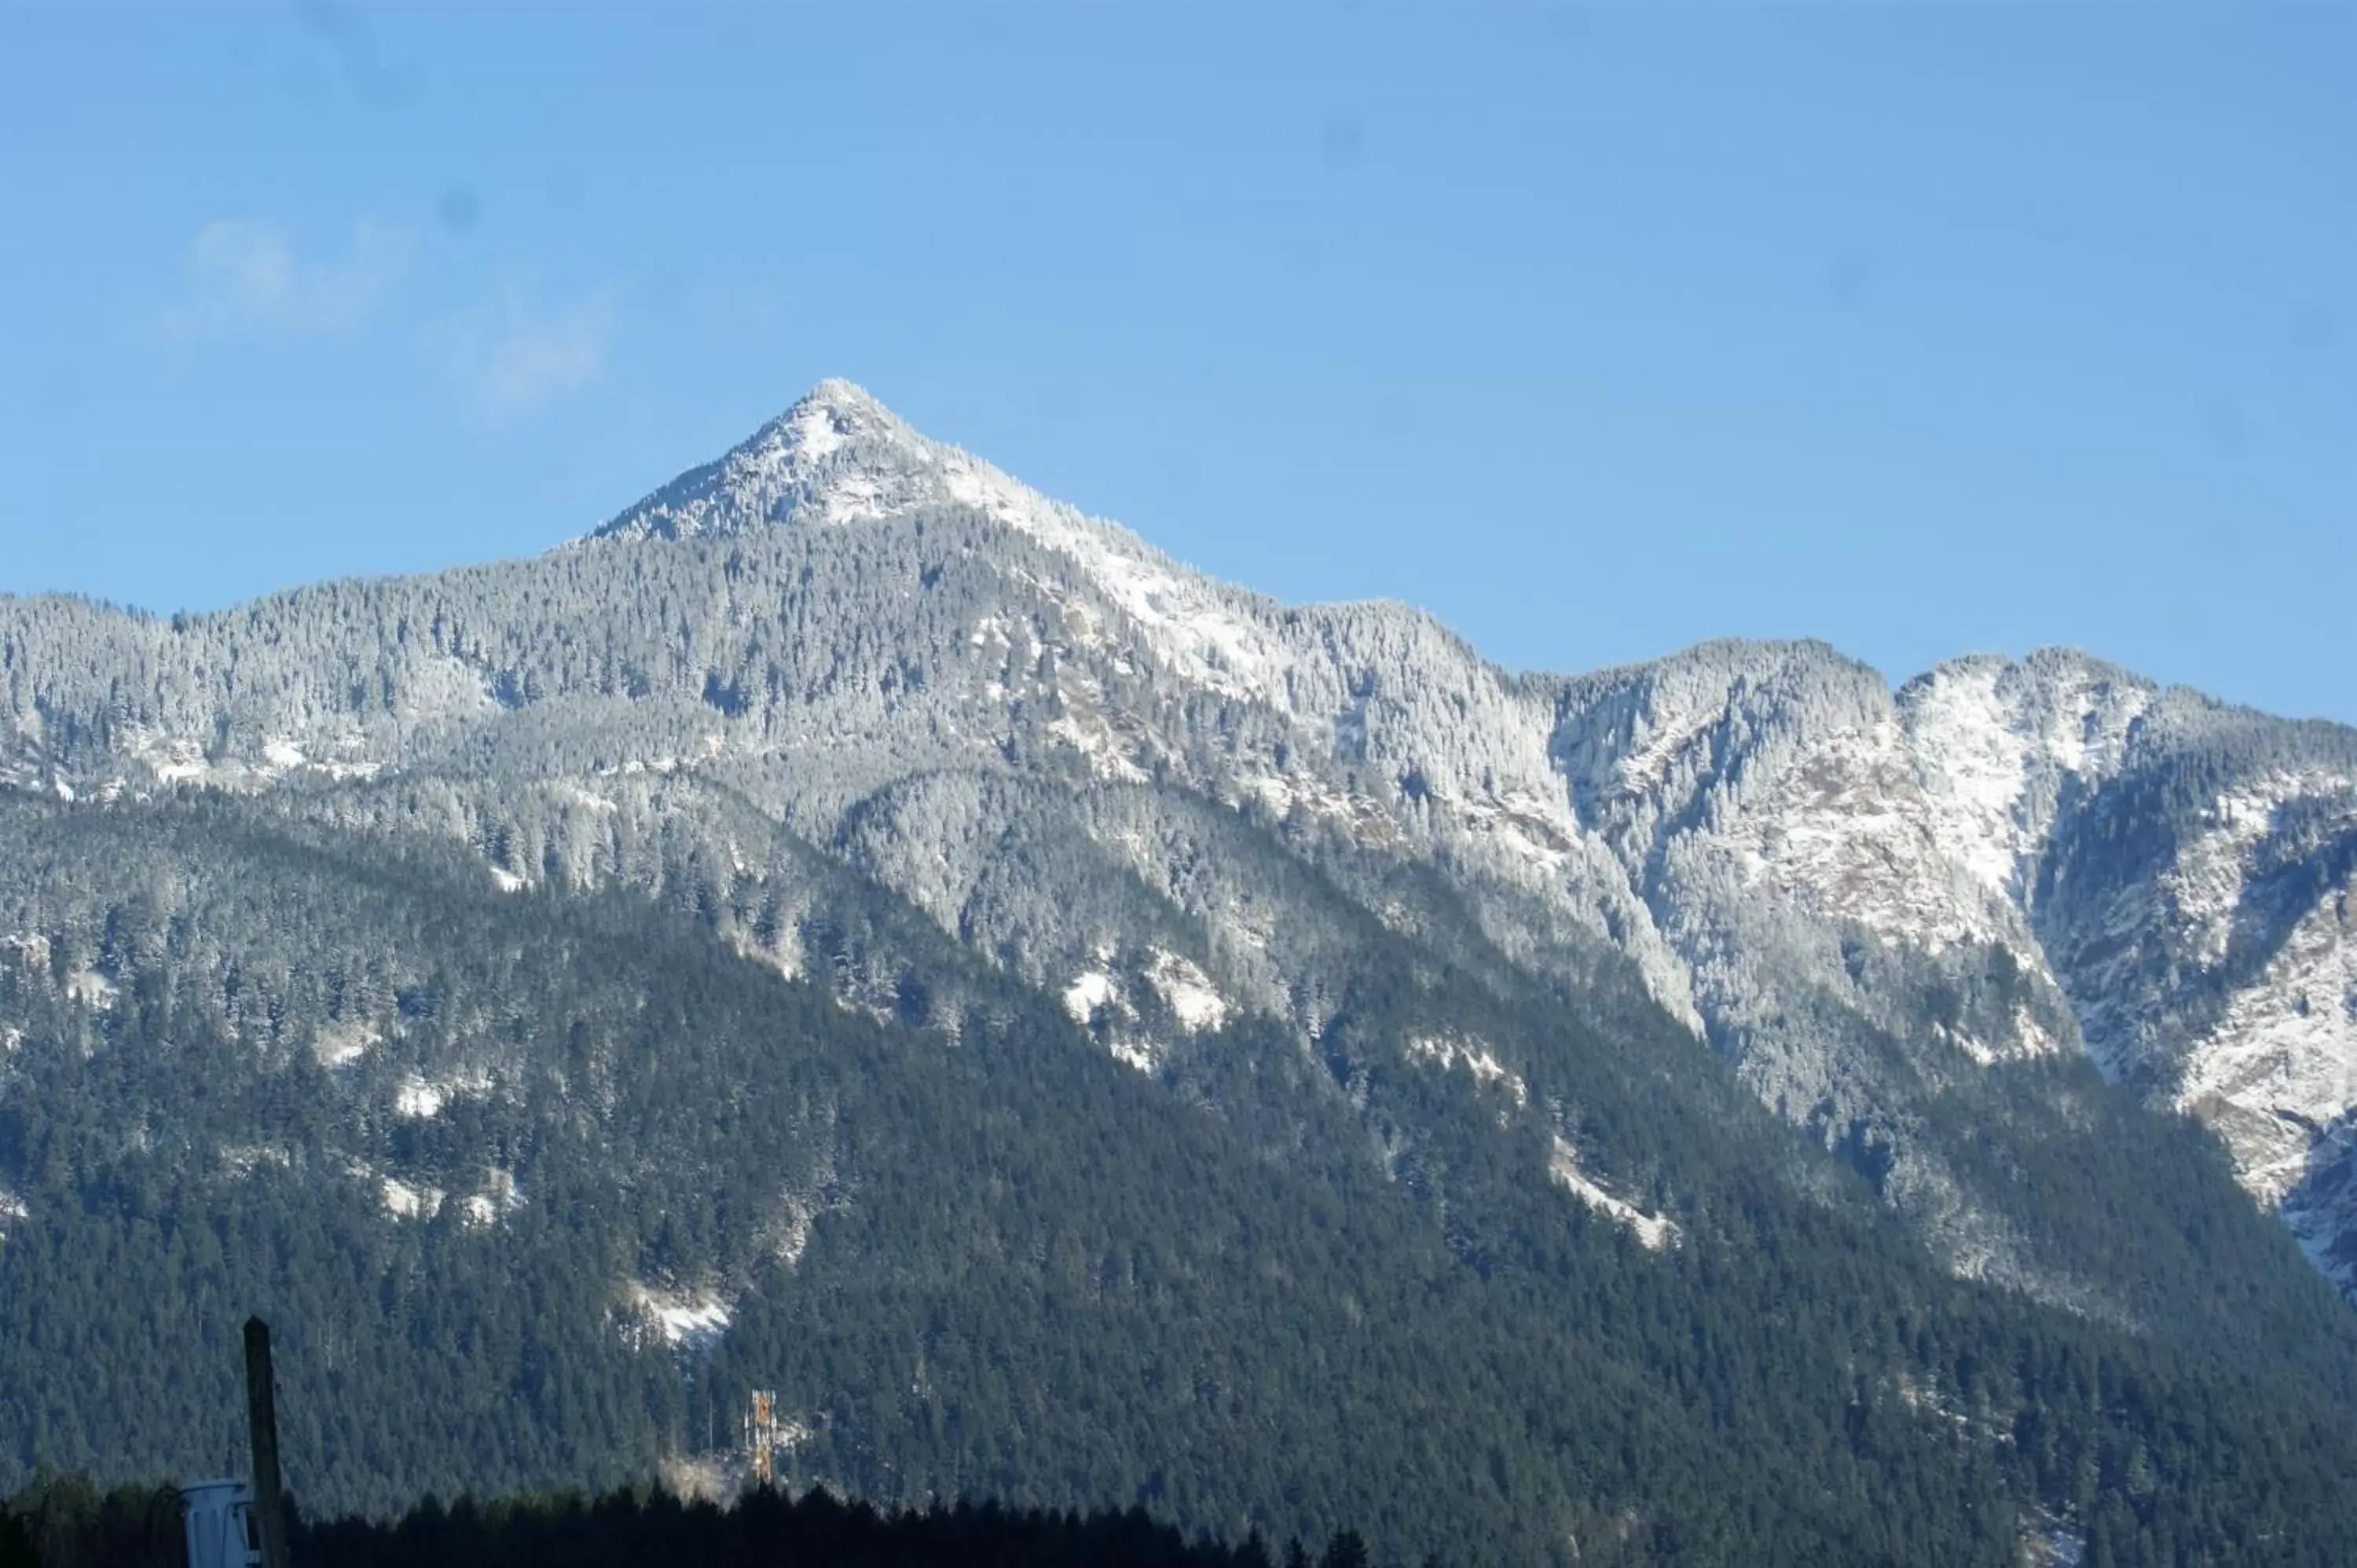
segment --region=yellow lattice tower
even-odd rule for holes
[[[756,1390],[750,1392],[744,1427],[744,1442],[747,1456],[748,1479],[756,1486],[765,1487],[771,1485],[774,1479],[774,1451],[777,1440],[776,1397],[772,1391]]]

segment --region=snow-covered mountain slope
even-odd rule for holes
[[[949,505],[968,508],[1069,559],[1090,585],[1150,637],[1157,655],[1193,682],[1222,694],[1267,700],[1289,662],[1264,623],[1221,586],[1174,564],[1134,535],[1042,496],[969,455],[920,435],[860,389],[845,381],[828,381],[720,460],[682,477],[597,531],[599,539],[731,535],[772,523],[843,526]]]
[[[1907,726],[1882,677],[1818,644],[1720,644],[1558,684],[1554,751],[1585,825],[1609,845],[1688,972],[1711,1038],[1764,1100],[1835,1144],[1873,1148],[1888,1197],[1916,1212],[1953,1247],[1960,1267],[1982,1268],[1996,1248],[1975,1231],[1974,1209],[1940,1146],[1943,1130],[1910,1124],[1910,1107],[1941,1086],[1996,1062],[2061,1050],[2072,1034],[2068,1006],[2035,961],[2035,942],[2019,910],[1958,860],[1943,803],[1921,773]]]
[[[2159,693],[2109,772],[2075,773],[2028,897],[2045,953],[2077,1009],[2086,1047],[2106,1071],[2210,1123],[2233,1151],[2243,1183],[2260,1201],[2280,1206],[2311,1254],[2346,1290],[2357,1283],[2345,1200],[2348,1122],[2357,1104],[2357,931],[2352,931],[2352,879],[2357,877],[2357,736],[2333,725],[2281,724],[2175,692]]]
[[[1080,996],[1114,1047],[1150,1067],[1239,1009],[1283,1019],[1307,1042],[1325,1028],[1332,897],[1441,951],[1491,951],[1555,980],[1622,963],[1773,1107],[1866,1164],[1967,1270],[2016,1268],[1932,1100],[2018,1064],[2075,1050],[2220,1131],[2257,1200],[2282,1206],[2313,1255],[2350,1283],[2357,1217],[2344,1152],[2357,1100],[2357,962],[2349,932],[2357,736],[2225,709],[2067,651],[1953,660],[1892,692],[1885,677],[1818,644],[1720,643],[1576,679],[1508,673],[1424,614],[1393,604],[1288,607],[1211,579],[906,425],[856,387],[828,381],[740,446],[548,557],[402,581],[325,585],[169,624],[62,601],[0,601],[0,784],[97,801],[207,784],[339,802],[384,789],[482,849],[502,883],[651,881],[694,856],[717,887],[776,880],[727,813],[781,829],[896,890],[979,953],[1060,997]],[[1316,871],[1318,893],[1244,864],[1238,823]],[[633,848],[649,833],[675,840],[671,860]]]
[[[975,704],[1049,707],[1040,739],[1108,783],[1176,774],[1229,804],[1290,823],[1304,836],[1413,847],[1463,879],[1490,935],[1516,949],[1536,941],[1526,903],[1534,897],[1569,933],[1616,940],[1635,958],[1663,1001],[1695,1022],[1684,976],[1601,846],[1581,831],[1548,752],[1545,695],[1501,671],[1426,616],[1393,603],[1290,608],[1183,568],[1132,534],[1040,496],[972,456],[918,435],[855,386],[829,381],[718,463],[688,474],[605,525],[597,540],[741,536],[765,526],[834,530],[943,511],[985,521],[1005,566],[998,594],[1030,612],[978,616],[957,655],[983,677]],[[1007,535],[1037,549],[1041,565],[1006,559]]]

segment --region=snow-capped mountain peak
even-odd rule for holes
[[[856,435],[883,435],[918,445],[921,439],[866,390],[846,380],[833,378],[822,381],[762,432],[800,462],[814,465]]]
[[[597,530],[596,537],[680,537],[734,532],[766,523],[804,520],[841,522],[886,514],[897,505],[920,499],[921,482],[940,467],[939,448],[918,435],[864,390],[846,381],[828,379],[717,460],[689,471]]]
[[[2236,712],[2067,650],[1953,660],[1903,685],[1821,643],[1718,642],[1588,676],[1510,675],[1430,618],[1394,603],[1287,607],[1213,578],[909,425],[850,381],[825,381],[715,461],[681,475],[548,563],[296,594],[173,628],[64,602],[0,607],[0,649],[29,671],[0,696],[0,787],[70,800],[198,785],[253,789],[478,766],[502,789],[559,757],[622,778],[715,769],[753,806],[832,846],[959,933],[1006,919],[990,950],[1026,953],[1043,983],[1099,972],[1099,949],[1165,940],[1089,915],[1094,883],[1029,886],[980,848],[1070,788],[1085,820],[1063,835],[1183,900],[1215,994],[1322,1027],[1311,958],[1286,955],[1282,917],[1210,891],[1196,826],[1147,828],[1095,799],[1123,781],[1278,827],[1278,842],[1365,886],[1371,911],[1403,929],[1439,929],[1381,878],[1448,886],[1455,920],[1512,962],[1569,975],[1615,948],[1669,1013],[1725,1054],[1760,1096],[1835,1142],[1885,1137],[1893,1200],[1942,1213],[1966,1202],[1910,1098],[1969,1069],[2071,1049],[2221,1130],[2255,1195],[2296,1217],[2304,1241],[2357,1294],[2357,733]],[[617,612],[660,574],[662,615]],[[493,880],[521,886],[538,854],[494,861]]]
[[[690,471],[598,529],[593,538],[686,537],[736,533],[764,525],[849,525],[942,506],[971,510],[1071,560],[1090,585],[1135,623],[1162,660],[1194,682],[1230,696],[1264,697],[1282,653],[1243,595],[1178,564],[1130,532],[1048,498],[966,451],[919,435],[861,387],[830,378],[718,461]]]

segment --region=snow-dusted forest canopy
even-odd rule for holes
[[[745,1388],[776,1388],[793,1419],[792,1476],[896,1503],[979,1493],[1046,1508],[1137,1505],[1226,1539],[1362,1528],[1386,1552],[1644,1562],[2014,1561],[2025,1540],[2070,1539],[2098,1561],[2329,1561],[2347,1530],[2333,1480],[2357,1455],[2349,1113],[2357,1101],[2357,736],[2227,708],[2069,651],[1950,662],[1901,686],[1818,643],[1724,643],[1578,678],[1506,672],[1428,618],[1394,604],[1293,607],[1211,580],[909,430],[855,389],[831,382],[737,450],[550,555],[417,577],[329,584],[170,620],[74,599],[0,600],[0,1485],[38,1462],[135,1474],[220,1467],[231,1370],[170,1350],[216,1341],[258,1301],[284,1323],[295,1484],[328,1509],[396,1509],[418,1493],[607,1484],[712,1459]]]

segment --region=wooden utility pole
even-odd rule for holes
[[[259,1534],[263,1568],[289,1568],[275,1415],[273,1363],[268,1325],[255,1316],[243,1326],[253,1496],[253,1510]]]

